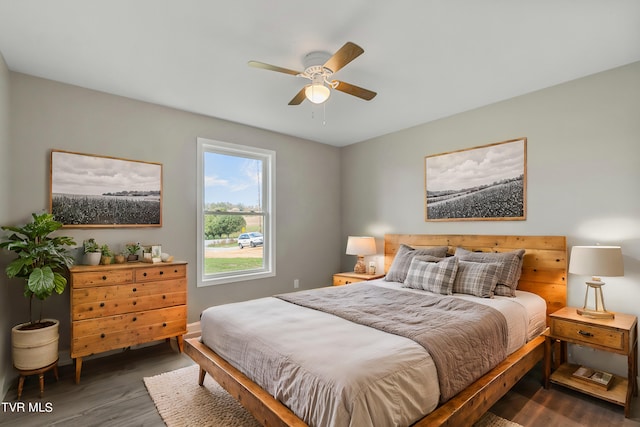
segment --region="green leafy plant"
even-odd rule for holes
[[[66,287],[67,281],[65,275],[66,271],[73,263],[73,258],[67,251],[65,247],[75,245],[73,238],[61,236],[52,237],[48,235],[61,228],[63,224],[54,220],[53,215],[48,213],[37,214],[33,213],[31,222],[21,226],[3,226],[2,230],[13,232],[0,243],[0,247],[16,253],[18,257],[6,266],[6,273],[9,278],[21,278],[25,280],[24,294],[29,300],[29,320],[31,324],[42,322],[42,308],[37,322],[33,322],[33,296],[44,302],[54,292],[61,294]]]
[[[84,240],[83,243],[84,252],[87,253],[91,253],[100,252],[101,250],[100,246],[96,243],[94,238],[89,238],[91,239]]]
[[[126,251],[127,253],[131,255],[136,255],[137,253],[141,248],[139,244],[137,243],[128,243],[125,245]]]
[[[100,248],[100,249],[102,256],[108,257],[112,257],[113,256],[113,252],[112,252],[107,244],[103,244]]]

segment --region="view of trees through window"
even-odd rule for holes
[[[206,152],[204,156],[204,246],[204,271],[206,275],[260,269],[264,268],[264,223],[262,179],[263,171],[263,160],[214,152]]]

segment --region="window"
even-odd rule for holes
[[[198,139],[198,287],[275,276],[275,210],[274,206],[275,172],[275,151],[199,138]]]

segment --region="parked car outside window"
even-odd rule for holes
[[[255,247],[259,245],[263,245],[263,235],[258,232],[251,232],[249,233],[245,233],[241,234],[238,238],[238,244],[241,250],[246,246]]]

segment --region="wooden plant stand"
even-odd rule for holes
[[[16,368],[20,375],[18,386],[18,392],[17,399],[20,400],[23,392],[24,381],[27,376],[35,375],[39,375],[40,397],[44,396],[43,395],[44,389],[44,373],[48,371],[53,369],[56,381],[58,381],[58,360],[49,365],[42,368],[35,369],[29,370],[24,370]]]

